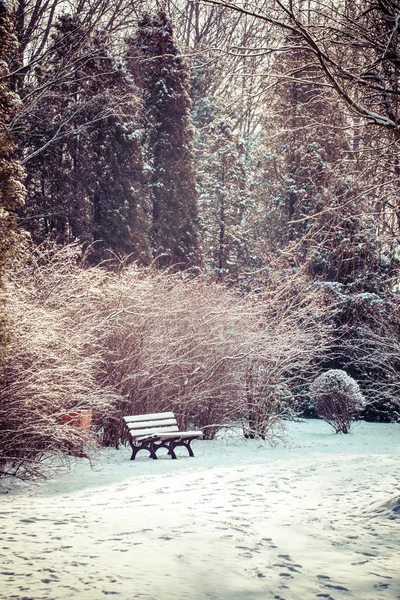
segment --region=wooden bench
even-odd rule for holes
[[[127,437],[132,449],[132,453],[131,460],[135,460],[137,453],[141,450],[146,450],[150,453],[150,457],[154,459],[158,458],[156,454],[158,449],[162,448],[166,448],[172,459],[176,459],[175,448],[179,446],[183,446],[188,450],[189,456],[193,457],[194,455],[190,445],[193,439],[198,439],[202,437],[202,431],[179,431],[176,418],[173,412],[158,413],[123,417],[126,429]]]

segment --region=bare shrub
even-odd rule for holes
[[[172,410],[176,412],[181,428],[194,427],[206,427],[205,436],[210,437],[236,413],[243,398],[243,377],[252,349],[249,344],[249,335],[244,329],[254,318],[251,308],[220,285],[209,284],[205,277],[192,278],[187,274],[170,274],[149,270],[145,272],[130,267],[108,285],[107,296],[117,308],[109,317],[114,327],[108,339],[104,363],[105,381],[117,387],[123,399],[117,410],[121,415]],[[116,443],[118,433],[111,422],[105,432],[107,443]]]
[[[322,318],[322,300],[306,281],[272,274],[263,289],[244,295],[208,280],[205,275],[192,276],[190,272],[172,273],[132,265],[109,271],[99,267],[83,268],[78,247],[70,246],[59,250],[42,248],[35,251],[31,259],[17,269],[9,284],[8,293],[9,312],[14,331],[9,358],[2,371],[0,385],[0,451],[9,471],[22,473],[22,468],[34,473],[49,453],[70,456],[88,455],[99,439],[106,445],[117,445],[121,440],[121,416],[174,410],[181,428],[203,428],[206,438],[212,438],[221,427],[242,421],[248,434],[267,436],[276,420],[293,409],[292,389],[330,340]],[[63,420],[66,414],[77,409],[91,409],[93,413],[93,430],[89,440],[85,440],[85,433]]]
[[[359,412],[365,405],[365,400],[356,381],[349,376],[345,371],[332,369],[321,374],[317,377],[310,387],[310,393],[315,405],[317,414],[334,428],[336,433],[348,433],[352,423]]]
[[[262,312],[263,334],[260,339],[260,345],[247,372],[246,385],[248,420],[248,429],[244,432],[251,437],[258,435],[263,438],[269,434],[277,421],[283,418],[293,417],[296,413],[302,392],[308,385],[309,378],[315,376],[319,362],[330,344],[330,332],[325,321],[326,309],[325,298],[318,289],[310,285],[310,281],[300,270],[296,271],[284,269],[278,260],[270,269],[261,289],[256,287],[253,293],[253,300]]]
[[[290,392],[286,393],[285,409],[282,396],[307,368],[328,344],[329,336],[321,317],[323,304],[318,291],[309,288],[307,280],[297,281],[298,290],[279,273],[262,292],[251,292],[244,297],[220,284],[210,283],[205,276],[191,277],[187,274],[169,274],[152,271],[138,271],[131,266],[109,285],[107,295],[119,309],[109,316],[115,326],[108,340],[108,351],[105,362],[108,384],[116,386],[124,399],[119,408],[120,414],[174,410],[177,414],[182,428],[191,426],[204,428],[206,437],[213,437],[220,427],[237,420],[243,420],[247,432],[264,437],[276,419],[288,411]],[[111,426],[106,430],[107,441],[116,443],[117,432]]]
[[[78,247],[68,247],[58,251],[48,251],[42,248],[32,255],[31,259],[17,269],[8,284],[7,301],[9,318],[13,331],[9,347],[8,359],[1,370],[0,379],[0,453],[4,472],[22,476],[37,475],[44,469],[46,457],[55,453],[61,456],[87,456],[91,446],[96,445],[96,437],[92,435],[87,440],[85,432],[62,420],[71,409],[92,409],[95,420],[104,417],[116,401],[116,394],[109,388],[99,386],[97,380],[104,334],[96,303],[97,295],[91,292],[91,272],[82,270],[77,264]]]

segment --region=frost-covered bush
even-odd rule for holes
[[[264,375],[265,386],[258,386],[257,393],[251,394],[251,389],[249,379],[247,379],[247,418],[243,425],[244,435],[249,438],[260,437],[264,439],[275,424],[277,420],[291,418],[295,416],[295,399],[290,389],[286,383],[274,383],[268,373],[258,367],[258,379]],[[249,370],[248,377],[251,376],[254,386],[254,367]]]
[[[10,278],[7,296],[10,320],[14,333],[8,358],[0,373],[0,467],[6,472],[37,474],[48,455],[81,455],[100,441],[106,445],[117,445],[121,440],[121,416],[131,414],[142,414],[174,410],[182,429],[194,427],[204,429],[205,437],[211,439],[220,428],[241,422],[249,424],[253,435],[268,436],[272,425],[291,408],[293,383],[326,347],[329,337],[322,321],[317,318],[321,302],[312,289],[299,303],[291,287],[279,277],[265,285],[265,292],[242,294],[212,281],[205,275],[194,276],[189,272],[173,273],[132,265],[114,270],[82,266],[79,247],[71,247],[33,250],[31,259],[20,266]],[[93,416],[90,439],[72,423],[65,422],[66,415],[80,409],[91,409]]]
[[[102,348],[112,327],[103,321],[97,293],[91,288],[95,273],[81,268],[76,264],[80,249],[73,246],[59,250],[38,249],[21,265],[17,265],[9,278],[6,295],[9,325],[12,330],[6,360],[0,370],[0,473],[27,477],[42,474],[51,459],[90,455],[90,448],[97,446],[97,438],[78,428],[68,419],[68,414],[80,410],[92,410],[94,422],[102,421],[111,414],[119,396],[109,385],[99,385],[98,377],[102,362]]]
[[[349,376],[345,371],[332,369],[318,376],[310,386],[310,394],[313,401],[317,414],[334,428],[336,432],[348,433],[352,423],[359,412],[365,405],[365,400],[356,381]]]
[[[172,410],[176,412],[181,427],[203,428],[207,438],[213,437],[220,427],[240,421],[248,424],[254,435],[267,436],[273,424],[283,413],[291,399],[290,390],[294,380],[326,347],[329,337],[322,321],[317,318],[321,303],[318,295],[311,289],[296,303],[294,289],[281,276],[269,281],[263,293],[248,293],[245,297],[221,284],[214,284],[204,275],[194,277],[184,273],[172,274],[130,267],[109,283],[103,292],[117,308],[111,318],[114,333],[109,338],[105,354],[105,367],[108,383],[116,386],[124,399],[115,414],[132,414]],[[106,429],[107,439],[115,443],[118,432],[111,423]]]

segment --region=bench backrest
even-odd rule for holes
[[[146,436],[159,433],[169,433],[178,432],[179,430],[175,416],[173,412],[166,412],[160,413],[122,417],[126,425],[132,437]]]

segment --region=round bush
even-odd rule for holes
[[[318,376],[310,387],[310,394],[317,414],[334,428],[336,432],[348,433],[352,423],[360,411],[366,404],[364,397],[361,392],[357,382],[348,375],[345,371],[332,369]]]

